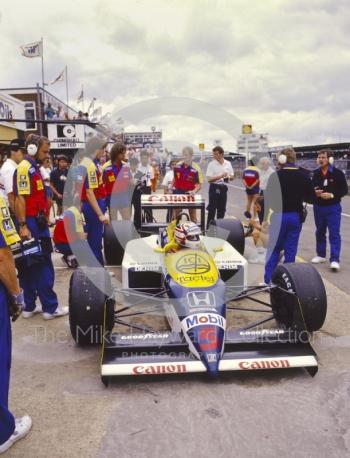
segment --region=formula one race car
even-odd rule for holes
[[[245,245],[242,224],[236,219],[217,220],[205,235],[198,235],[200,227],[204,228],[202,211],[197,233],[190,222],[185,228],[191,226],[191,245],[181,244],[175,249],[167,251],[167,224],[154,222],[153,233],[144,237],[136,236],[129,222],[118,222],[121,238],[127,234],[133,238],[126,243],[122,263],[122,286],[112,286],[109,275],[102,269],[84,271],[80,269],[73,273],[70,284],[70,323],[72,336],[79,345],[102,344],[102,381],[107,385],[110,377],[122,375],[143,375],[200,372],[216,375],[223,371],[305,367],[312,376],[318,371],[316,355],[310,344],[311,333],[320,329],[325,321],[327,306],[326,292],[321,277],[313,266],[305,263],[279,265],[274,273],[272,286],[247,286],[247,262],[240,252]],[[172,211],[176,208],[187,209],[192,207],[203,209],[204,203],[200,197],[181,196],[181,201],[173,201],[173,196],[145,196],[144,205],[151,203],[154,213],[160,208]],[[247,314],[249,322],[244,322],[230,311],[238,311]],[[241,306],[242,299],[253,301],[257,308]],[[115,327],[128,327],[129,333],[114,331]],[[180,213],[173,227],[178,228],[183,217]],[[120,250],[124,242],[120,240],[116,248]],[[228,326],[229,319],[238,326]],[[277,327],[271,327],[271,323],[277,323]],[[266,301],[267,292],[271,301]],[[255,313],[260,319],[253,319]]]

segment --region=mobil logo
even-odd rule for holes
[[[194,327],[198,326],[207,325],[213,325],[221,327],[224,330],[226,326],[226,322],[225,318],[220,315],[216,313],[196,313],[198,314],[193,314],[186,317],[182,322],[183,327],[186,332]]]

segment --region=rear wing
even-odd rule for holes
[[[149,209],[155,210],[159,210],[163,209],[166,210],[179,209],[184,210],[193,208],[200,210],[200,220],[198,224],[204,234],[205,230],[205,199],[200,195],[178,194],[153,194],[151,195],[141,195],[141,211]],[[159,222],[155,221],[149,222],[142,222],[141,227],[141,231],[143,230],[157,233],[159,229],[168,225],[166,221],[166,213],[164,216],[164,222]]]

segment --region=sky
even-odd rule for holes
[[[226,149],[236,150],[237,122],[231,132],[218,121],[218,111],[241,122],[251,123],[255,132],[269,133],[270,145],[299,145],[349,141],[350,107],[350,2],[346,0],[185,0],[61,0],[57,2],[46,0],[0,0],[0,16],[1,58],[0,84],[1,88],[31,86],[41,81],[41,60],[22,57],[18,46],[44,38],[45,81],[50,82],[68,65],[70,104],[78,109],[77,98],[83,83],[86,108],[93,96],[97,98],[96,105],[118,117],[120,111],[141,103],[158,99],[164,101],[162,111],[156,112],[151,109],[148,117],[147,105],[142,119],[125,121],[125,130],[149,129],[151,125],[162,130],[164,139],[175,142],[205,143],[208,148],[218,139]],[[65,82],[58,82],[47,89],[55,95],[65,100]],[[201,102],[212,113],[203,120],[200,114]],[[184,105],[174,113],[172,105],[175,97]]]

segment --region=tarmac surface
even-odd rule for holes
[[[350,453],[350,312],[349,252],[350,220],[343,217],[343,243],[342,272],[333,275],[325,264],[319,267],[324,279],[328,297],[328,314],[324,328],[313,337],[313,345],[319,357],[319,371],[313,379],[302,369],[227,373],[212,381],[200,374],[156,377],[116,379],[106,389],[100,379],[100,350],[96,348],[78,348],[70,336],[68,317],[47,322],[39,315],[27,320],[20,318],[13,326],[13,359],[10,406],[17,417],[27,413],[33,417],[33,428],[30,434],[11,448],[5,456],[27,458],[63,458],[161,457],[188,457],[201,456],[232,457],[347,457]],[[56,288],[61,305],[67,305],[70,271],[64,268],[59,256],[55,254]],[[312,258],[314,242],[312,213],[304,226],[299,254],[306,260]],[[229,213],[238,215],[244,205],[244,194],[240,189],[232,188],[229,199]],[[250,265],[249,278],[253,285],[262,280],[263,266]],[[350,215],[350,200],[346,197],[342,210]],[[253,251],[249,240],[246,252],[247,259]]]

